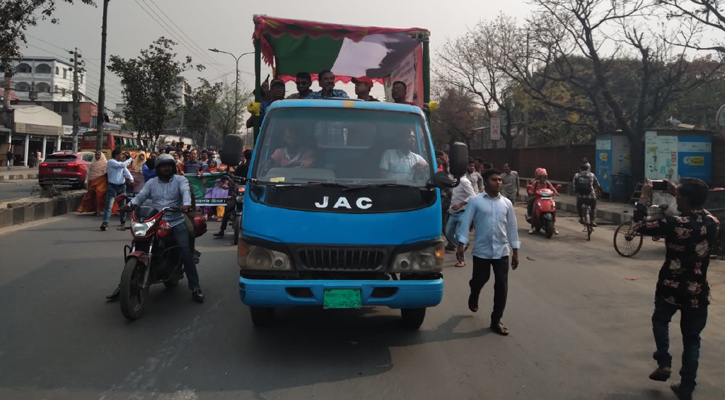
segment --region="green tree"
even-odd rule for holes
[[[221,133],[223,138],[230,134],[237,133],[241,129],[244,112],[247,104],[253,99],[251,93],[245,93],[245,89],[240,89],[240,92],[235,94],[235,85],[224,82],[221,87],[219,98],[214,114],[214,125],[217,131]]]
[[[50,19],[51,23],[59,23],[58,19],[53,16],[58,2],[64,2],[73,4],[75,0],[1,0],[0,5],[0,70],[10,71],[10,59],[21,57],[20,51],[21,45],[27,43],[25,32],[28,27],[36,26],[39,20],[45,20]],[[79,0],[82,4],[95,5],[94,0]]]
[[[171,40],[161,37],[150,45],[148,49],[144,49],[137,58],[124,59],[113,54],[110,58],[109,70],[117,74],[121,79],[125,104],[124,113],[127,119],[138,131],[138,136],[149,135],[155,142],[167,126],[168,121],[176,116],[180,108],[184,79],[180,76],[183,72],[193,68],[199,70],[204,69],[202,65],[192,65],[192,59],[188,56],[182,61],[176,60],[177,54],[173,52],[173,47],[177,44]]]
[[[200,85],[196,88],[191,88],[187,83],[185,86],[186,95],[185,104],[185,123],[187,130],[196,135],[197,143],[201,144],[202,148],[207,148],[208,141],[214,119],[214,114],[223,84],[220,83],[210,84],[207,80],[200,78]]]

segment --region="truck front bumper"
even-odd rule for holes
[[[361,289],[362,306],[385,306],[395,309],[432,307],[437,305],[441,302],[443,293],[443,279],[425,280],[408,280],[388,281],[366,280],[269,280],[239,278],[239,289],[242,302],[250,306],[266,307],[323,306],[323,295],[325,289]]]

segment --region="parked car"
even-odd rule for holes
[[[67,186],[75,189],[84,187],[85,178],[90,165],[94,157],[94,152],[80,152],[76,153],[69,151],[65,152],[59,152],[49,155],[39,167],[39,183],[41,187],[58,186]]]

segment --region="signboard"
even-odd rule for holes
[[[20,133],[35,135],[54,136],[60,136],[63,132],[63,128],[60,126],[52,126],[33,124],[17,122],[13,125],[15,125],[15,132]]]
[[[716,119],[715,119],[717,127],[718,132],[722,135],[721,136],[725,137],[725,105],[724,105],[722,106],[721,106],[716,115]]]
[[[491,118],[490,123],[490,140],[493,141],[497,141],[501,140],[500,127],[500,118]]]
[[[194,174],[186,174],[184,175],[189,181],[194,192],[195,200],[197,206],[227,206],[228,189],[224,189],[222,186],[228,183],[228,177],[226,172],[217,172],[215,173],[205,173],[199,178]]]

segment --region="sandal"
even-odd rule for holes
[[[490,328],[496,333],[500,335],[505,336],[509,335],[509,331],[501,322],[497,322],[499,323],[491,324]]]
[[[464,261],[458,261],[455,265],[455,267],[461,268],[466,266],[464,265],[466,265]]]

